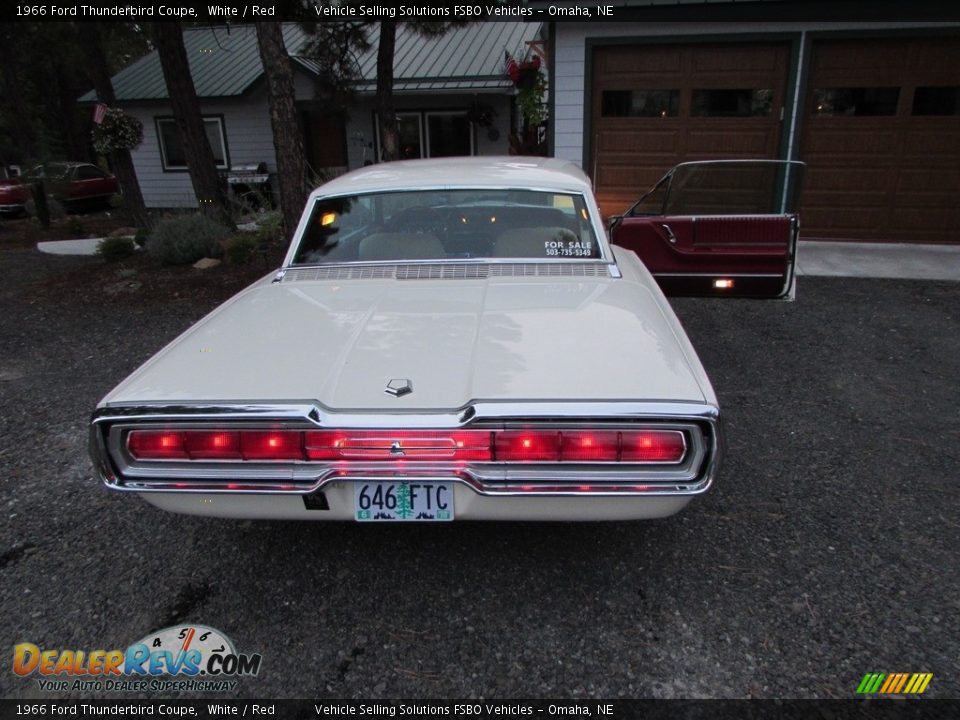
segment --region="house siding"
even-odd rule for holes
[[[123,108],[143,122],[144,142],[131,153],[144,199],[147,208],[193,208],[198,206],[188,171],[163,171],[155,118],[173,115],[170,106],[163,104],[138,105],[130,104]],[[202,111],[205,116],[222,115],[230,165],[265,161],[271,174],[277,172],[268,105],[265,89],[261,87],[245,97],[234,100],[202,100]]]
[[[276,174],[276,162],[266,89],[261,85],[246,96],[230,100],[202,100],[203,115],[219,115],[223,118],[230,165],[266,162],[269,173]],[[123,108],[144,123],[144,141],[132,154],[146,206],[150,208],[196,208],[197,203],[188,171],[163,171],[155,118],[172,115],[172,109],[166,104],[139,105],[130,103]],[[397,95],[395,101],[397,110],[465,109],[470,107],[476,98],[492,106],[496,112],[494,126],[500,132],[497,140],[489,140],[486,127],[475,130],[476,151],[478,155],[507,155],[511,118],[510,97],[505,95],[452,93],[425,95]],[[374,161],[374,98],[361,96],[351,109],[346,126],[346,139],[349,169],[361,168],[365,161]],[[310,101],[314,94],[312,82],[301,73],[294,76],[297,101]],[[331,168],[332,172],[341,172],[343,168]]]

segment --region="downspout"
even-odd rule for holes
[[[800,96],[802,83],[804,78],[804,68],[806,44],[806,30],[801,30],[800,37],[796,72],[795,77],[793,99],[787,145],[786,160],[793,160],[795,150],[797,125],[801,104]],[[788,199],[790,195],[790,185],[792,178],[792,173],[788,170],[785,175],[781,205],[781,213],[785,213]]]

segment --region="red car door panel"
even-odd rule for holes
[[[668,212],[671,207],[683,208],[685,214],[654,213],[634,214],[643,200],[613,224],[611,235],[612,242],[637,254],[668,295],[708,295],[717,294],[760,297],[781,297],[788,294],[792,284],[798,221],[794,213],[786,211],[785,175],[776,167],[794,164],[765,161],[721,161],[705,163],[686,163],[670,172],[692,165],[683,177],[683,190],[670,189],[668,173],[663,205]],[[758,185],[754,193],[738,181],[743,177]],[[729,200],[730,214],[722,213],[724,199]],[[696,213],[698,204],[709,210],[701,214]],[[761,166],[762,172],[755,171],[758,162],[770,164]],[[790,182],[799,184],[799,178],[791,178]],[[719,165],[722,172],[713,171]],[[663,181],[656,188],[664,188]]]

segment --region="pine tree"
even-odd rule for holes
[[[399,518],[404,519],[410,518],[414,513],[411,501],[411,496],[409,487],[407,483],[401,483],[397,489],[396,495],[397,499],[395,513]]]

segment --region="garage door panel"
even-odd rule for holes
[[[729,128],[721,128],[707,130],[691,129],[687,137],[687,149],[688,159],[706,159],[739,158],[748,159],[769,157],[775,148],[777,137],[764,127],[752,130],[740,127],[735,131]]]
[[[828,209],[822,209],[814,208],[804,211],[801,227],[812,226],[835,232],[841,231],[849,233],[851,237],[860,237],[869,236],[869,231],[864,229],[875,225],[887,214],[885,210],[879,207],[875,208],[866,208],[859,204],[846,207],[835,205]],[[802,229],[801,233],[806,237],[810,234]]]
[[[902,196],[907,193],[926,194],[934,193],[939,195],[956,193],[960,187],[960,163],[953,165],[945,171],[931,173],[926,166],[919,167],[902,171],[897,178],[896,189],[898,196]]]
[[[613,210],[621,213],[672,166],[686,160],[726,158],[777,158],[780,133],[780,114],[785,90],[788,47],[785,43],[700,43],[687,45],[642,45],[595,48],[593,68],[592,153],[590,166],[598,199],[604,212],[619,198],[625,197],[629,200]],[[691,111],[694,90],[769,90],[765,93],[751,93],[742,103],[739,92],[699,102],[694,116]],[[648,104],[649,90],[675,90],[676,104]],[[632,91],[630,98],[618,98],[604,107],[603,91]],[[656,117],[662,106],[667,117]],[[653,117],[643,114],[655,110]],[[633,172],[623,166],[632,165]]]
[[[611,77],[629,75],[648,76],[660,76],[671,73],[679,75],[682,71],[683,58],[679,50],[672,48],[660,48],[655,52],[636,53],[630,46],[622,48],[605,48],[603,52],[597,54],[596,65],[602,76]]]
[[[861,209],[880,210],[889,206],[889,194],[885,188],[877,191],[852,190],[853,191],[811,192],[808,199],[806,192],[804,196],[804,202],[808,201],[812,208],[823,206],[826,210],[835,209],[839,213],[848,213]],[[811,219],[805,215],[805,225]]]
[[[903,152],[907,155],[914,155],[922,161],[929,160],[954,163],[960,158],[960,133],[949,134],[939,131],[916,131],[908,133],[904,141]],[[955,122],[960,123],[960,118],[956,118]]]
[[[807,188],[806,193],[811,198],[817,198],[819,194],[826,195],[830,193],[855,191],[870,192],[886,192],[890,185],[890,179],[887,173],[880,169],[866,169],[858,167],[852,167],[828,171],[807,172]]]
[[[784,72],[786,56],[781,47],[769,46],[758,48],[753,45],[728,47],[722,52],[717,52],[716,46],[707,46],[700,48],[693,48],[690,53],[690,75],[694,87],[748,87],[777,89],[782,85],[778,81]]]
[[[942,79],[947,84],[955,84],[957,80],[957,70],[960,66],[960,44],[956,40],[942,39],[934,39],[926,42],[916,44],[914,52],[910,60],[910,68],[911,74],[923,74],[925,79]]]
[[[801,208],[805,236],[928,242],[957,242],[960,217],[960,118],[956,113],[950,88],[960,85],[960,38],[951,38],[821,41],[813,43],[810,78],[805,105],[801,157],[808,165],[808,181]],[[884,95],[877,88],[896,88],[899,99],[895,107],[876,99]],[[842,92],[827,93],[822,90],[841,88]]]
[[[679,149],[679,130],[610,130],[599,135],[599,151],[619,154],[634,153],[649,153],[667,156],[673,156]]]
[[[629,164],[619,165],[607,165],[602,168],[598,168],[598,181],[608,187],[628,188],[652,186],[663,174],[662,166],[656,163],[649,165],[633,165]],[[629,196],[633,194],[629,191],[620,191]],[[629,204],[633,204],[637,198],[634,194],[633,199]]]
[[[896,134],[893,127],[881,128],[877,126],[861,126],[851,133],[851,127],[828,126],[823,124],[812,128],[804,151],[806,156],[829,155],[841,160],[845,158],[853,160],[855,156],[864,156],[887,155],[893,153],[893,144],[896,140]],[[817,124],[815,119],[811,125]]]
[[[927,209],[919,208],[913,208],[895,209],[891,214],[891,229],[906,234],[916,234],[919,239],[933,240],[944,230],[960,231],[960,225],[957,224],[955,214],[948,209],[940,207]]]
[[[889,77],[892,69],[907,67],[910,48],[902,43],[891,44],[881,41],[828,41],[818,43],[812,64],[813,76],[822,81],[847,83],[852,80],[865,79],[873,80],[880,76]]]

